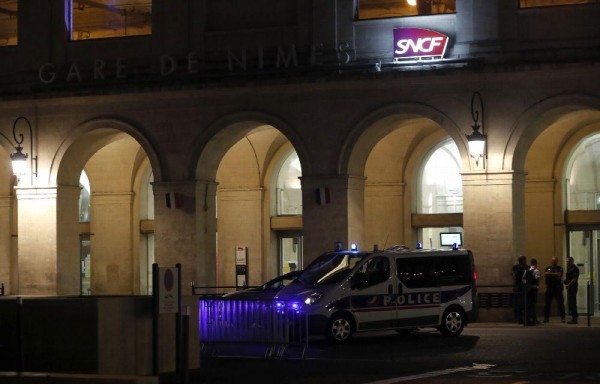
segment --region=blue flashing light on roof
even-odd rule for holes
[[[357,245],[356,243],[352,243],[351,246],[351,251],[357,251],[358,249]]]
[[[452,248],[452,250],[458,250],[458,245],[457,243],[453,243]]]
[[[416,248],[417,249],[423,249],[423,247],[422,243],[418,242],[417,241]]]

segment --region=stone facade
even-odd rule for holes
[[[19,3],[19,45],[0,47],[0,132],[0,203],[0,279],[10,294],[79,294],[79,234],[89,233],[92,246],[92,292],[99,294],[134,294],[142,292],[141,201],[146,174],[154,174],[154,255],[159,265],[183,264],[183,284],[230,285],[234,283],[234,248],[240,244],[249,248],[249,285],[256,285],[278,274],[277,232],[273,227],[273,179],[284,156],[294,149],[301,160],[303,208],[301,224],[289,229],[301,230],[304,238],[304,265],[339,241],[367,246],[403,243],[411,246],[419,239],[414,221],[419,173],[427,153],[448,137],[457,144],[462,161],[464,209],[456,224],[464,228],[465,247],[474,251],[481,285],[511,284],[510,268],[518,254],[535,255],[543,266],[553,255],[567,255],[563,173],[570,152],[585,136],[600,132],[600,56],[600,4],[520,9],[516,0],[456,0],[456,13],[386,19],[356,20],[354,0],[276,0],[259,2],[264,9],[254,8],[248,0],[153,0],[153,35],[67,42],[63,0]],[[400,27],[425,28],[447,34],[450,42],[443,60],[393,63],[393,29]],[[18,184],[10,169],[10,155],[14,150],[10,128],[18,116],[26,116],[32,127],[37,169],[32,185]],[[469,155],[465,134],[472,132],[471,97],[476,90],[483,96],[488,157],[476,164]],[[90,224],[78,223],[78,178],[84,169],[90,178],[92,207]],[[331,203],[317,204],[314,190],[329,187]],[[181,199],[178,209],[166,208],[164,196],[174,191]],[[29,152],[30,137],[25,134],[24,152]]]

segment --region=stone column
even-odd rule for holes
[[[463,173],[463,191],[464,201],[463,222],[465,247],[473,251],[478,272],[479,283],[485,285],[512,284],[511,269],[518,255],[524,251],[525,236],[524,215],[524,174],[513,172],[499,172],[495,173]]]
[[[367,184],[365,187],[365,211],[370,214],[365,217],[365,235],[366,243],[363,248],[369,247],[372,248],[375,244],[380,249],[397,244],[403,244],[408,245],[410,238],[405,238],[404,196],[406,184],[402,182]],[[407,220],[410,224],[410,213]],[[408,228],[410,234],[411,228],[409,223]]]
[[[217,187],[217,183],[213,181],[198,180],[196,183],[196,190],[197,212],[195,220],[196,238],[196,248],[195,252],[196,258],[196,281],[198,285],[211,286],[216,286],[216,267],[217,245],[216,239],[217,233],[216,203]]]
[[[564,236],[557,236],[557,234],[564,233],[564,221],[562,216],[555,219],[555,188],[558,182],[554,179],[528,179],[525,185],[525,205],[527,208],[525,220],[525,233],[528,241],[525,245],[525,255],[528,256],[528,262],[531,257],[537,257],[540,268],[550,265],[551,257],[562,255],[562,247],[564,244]],[[560,223],[563,225],[556,225]]]
[[[56,188],[16,188],[18,203],[18,276],[17,288],[15,294],[26,295],[57,295],[57,223],[56,210],[57,192]]]
[[[12,212],[11,205],[12,196],[8,195],[9,196],[0,196],[0,283],[3,283],[5,288],[5,294],[11,293],[12,286],[11,277],[11,273],[15,267],[12,262],[11,243],[12,245],[12,231],[11,222]]]
[[[195,196],[196,190],[195,181],[183,181],[179,182],[153,182],[153,188],[155,199],[155,261],[162,267],[171,267],[180,262],[182,269],[182,294],[188,294],[191,281],[198,282],[197,273],[198,273],[196,245],[196,201]],[[171,208],[167,207],[166,196],[172,192],[178,203],[171,201]]]
[[[344,247],[348,247],[352,243],[356,243],[364,249],[364,187],[365,177],[344,176],[305,176],[301,177],[303,198],[303,210],[304,262],[305,266],[325,251],[333,250],[336,242],[342,242]],[[318,202],[317,195],[320,188],[325,188],[329,195],[329,201]]]
[[[81,270],[80,245],[79,206],[80,190],[79,186],[57,186],[57,284],[58,294],[63,295],[79,295],[81,291]]]
[[[90,223],[91,241],[91,284],[92,294],[133,294],[133,279],[132,230],[132,212],[133,196],[132,192],[91,193],[91,219]]]
[[[247,247],[248,285],[262,285],[262,274],[263,258],[270,257],[263,246],[264,232],[263,222],[264,202],[264,188],[238,188],[236,189],[219,189],[218,220],[219,224],[218,237],[218,285],[236,285],[235,262],[235,250],[237,246]]]

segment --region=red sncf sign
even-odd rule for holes
[[[428,57],[443,57],[445,52],[448,41],[448,36],[432,30],[417,28],[396,28],[394,31],[394,60],[401,59]]]

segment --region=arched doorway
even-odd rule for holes
[[[56,176],[58,188],[57,213],[58,262],[61,272],[57,287],[60,294],[148,294],[147,258],[148,248],[141,245],[144,236],[153,229],[151,219],[148,225],[148,204],[154,201],[147,196],[152,168],[147,154],[138,141],[129,134],[114,128],[102,128],[103,124],[99,122],[100,127],[84,132],[66,148]]]
[[[453,245],[445,237],[458,239],[457,246],[463,246],[462,236],[463,230],[460,224],[461,219],[460,215],[463,211],[463,192],[461,172],[461,158],[456,144],[450,138],[438,144],[428,155],[419,173],[417,201],[417,213],[424,215],[453,215],[456,222],[452,225],[443,225],[419,228],[418,240],[425,248],[441,248]]]
[[[208,129],[211,134],[200,140],[197,145],[197,162],[195,168],[195,185],[197,206],[201,207],[196,214],[197,269],[196,274],[196,286],[233,286],[244,282],[249,285],[259,285],[281,273],[282,267],[278,242],[284,230],[302,231],[302,218],[301,214],[287,215],[278,215],[277,183],[282,167],[290,153],[295,152],[304,172],[307,160],[306,150],[293,129],[280,119],[260,113],[247,112],[226,116]],[[300,212],[300,206],[296,200],[297,208],[292,208]],[[295,193],[288,189],[288,197]]]
[[[396,244],[402,244],[413,248],[418,241],[434,247],[433,241],[429,244],[429,238],[447,231],[462,231],[462,179],[460,172],[462,162],[459,149],[444,128],[431,118],[410,114],[396,113],[382,117],[368,126],[357,142],[350,160],[350,168],[360,172],[361,154],[368,153],[364,164],[365,188],[364,204],[365,220],[365,247],[376,246],[381,249]],[[443,161],[435,159],[440,157],[450,158],[449,166],[453,167],[453,172],[444,183],[444,190],[434,191],[439,186],[432,182],[430,177]],[[433,204],[424,203],[422,196],[428,195],[433,199],[446,199],[445,204],[450,202],[453,193],[453,206],[441,209],[442,200]],[[433,113],[425,109],[419,109],[419,113],[428,114]]]
[[[247,284],[258,285],[273,277],[289,271],[290,267],[301,268],[302,215],[302,198],[300,182],[301,170],[299,157],[291,144],[278,129],[268,126],[260,126],[251,130],[227,150],[220,163],[216,174],[217,190],[216,214],[217,218],[217,285],[227,286]]]
[[[598,132],[600,132],[600,115],[596,109],[580,107],[585,104],[578,100],[577,107],[572,106],[573,101],[569,99],[561,100],[563,105],[549,109],[530,123],[532,129],[524,137],[535,136],[527,153],[515,152],[515,158],[525,157],[525,166],[526,178],[524,207],[525,211],[526,249],[525,254],[531,258],[536,257],[541,269],[550,265],[552,256],[559,258],[559,264],[566,269],[566,256],[574,256],[581,270],[579,289],[578,306],[581,313],[588,313],[588,298],[592,300],[590,304],[590,314],[598,310],[597,295],[597,241],[597,231],[600,227],[600,212],[594,204],[595,191],[598,187],[597,161],[594,157],[598,148]],[[593,294],[586,295],[588,281]]]
[[[573,258],[580,271],[578,295],[578,311],[582,313],[589,313],[593,315],[598,312],[600,293],[598,285],[598,269],[600,265],[600,225],[598,213],[600,209],[600,133],[595,133],[581,140],[571,153],[565,168],[565,182],[566,194],[565,198],[568,224],[567,255]]]
[[[302,169],[299,158],[295,150],[291,149],[279,162],[276,166],[277,171],[275,183],[276,183],[274,192],[276,204],[276,209],[271,211],[272,218],[279,219],[280,222],[287,219],[288,224],[279,229],[272,224],[272,230],[276,231],[278,240],[278,273],[283,274],[303,268],[303,240],[302,223],[297,221],[302,218],[302,196],[301,183]]]

